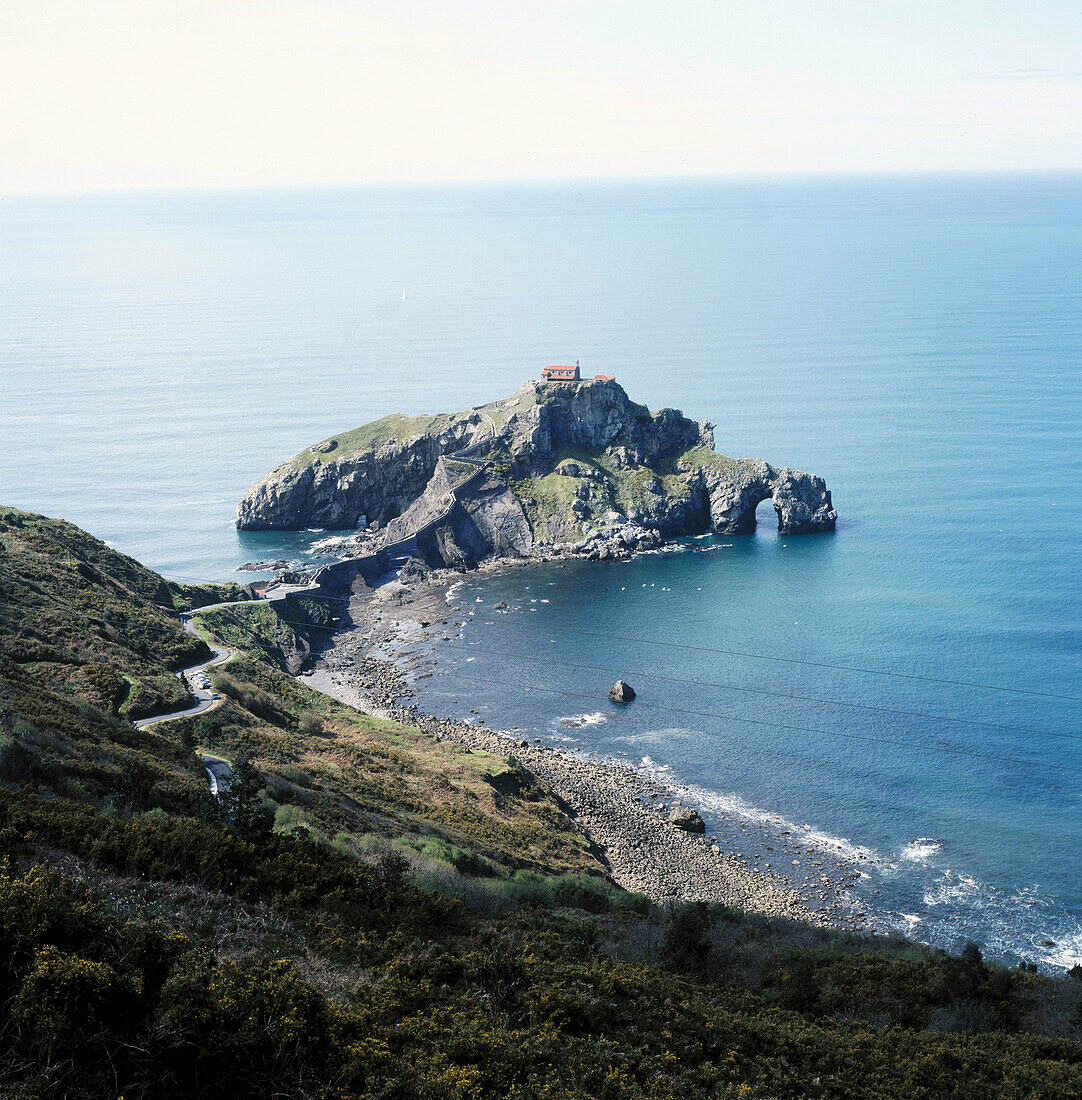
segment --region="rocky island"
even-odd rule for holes
[[[392,415],[314,445],[271,471],[248,490],[238,506],[237,527],[249,530],[321,528],[358,530],[334,548],[343,557],[383,553],[393,558],[416,557],[430,566],[468,568],[485,558],[547,556],[566,553],[606,559],[656,547],[668,539],[707,533],[740,534],[753,531],[757,504],[771,498],[782,534],[831,531],[837,522],[829,491],[820,477],[754,459],[733,460],[714,451],[713,423],[692,420],[672,408],[653,412],[631,400],[614,378],[592,380],[530,381],[508,398],[458,413],[427,416]]]

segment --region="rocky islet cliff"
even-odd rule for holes
[[[250,488],[238,506],[237,526],[243,529],[366,528],[356,541],[358,554],[416,537],[416,555],[434,566],[467,566],[489,556],[516,557],[567,551],[605,558],[656,547],[666,539],[703,533],[742,534],[754,530],[756,505],[771,498],[781,533],[794,534],[833,530],[837,518],[823,478],[754,460],[732,460],[714,452],[713,424],[691,420],[672,408],[653,412],[631,401],[615,380],[582,382],[529,382],[509,398],[457,414],[428,417],[389,417],[314,446],[282,464]]]

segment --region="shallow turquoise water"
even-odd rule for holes
[[[579,565],[468,582],[462,594],[476,610],[457,664],[426,690],[432,704],[461,713],[484,706],[491,720],[666,769],[712,804],[774,814],[865,849],[876,869],[861,889],[881,913],[941,944],[972,934],[999,954],[1063,964],[1082,958],[1080,810],[1082,665],[1082,394],[1079,295],[1082,179],[962,177],[650,184],[12,200],[0,204],[1,497],[8,503],[67,517],[166,573],[182,579],[227,579],[244,559],[302,552],[315,535],[238,534],[231,526],[235,502],[251,480],[312,441],[386,413],[459,409],[511,391],[547,362],[581,359],[586,370],[615,373],[635,399],[714,419],[719,450],[809,469],[826,477],[842,520],[833,536],[700,540],[693,549],[619,565]],[[641,692],[636,706],[610,712],[603,690],[621,674]],[[559,719],[596,712],[607,720],[570,730]],[[502,597],[522,613],[487,617],[481,609]]]

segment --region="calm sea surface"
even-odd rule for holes
[[[456,596],[475,611],[458,652],[421,698],[446,714],[480,709],[492,723],[641,764],[693,788],[705,808],[790,821],[868,856],[857,902],[925,939],[952,947],[972,935],[996,955],[1064,966],[1082,960],[1082,303],[1082,178],[977,177],[629,184],[438,190],[157,195],[0,201],[0,501],[68,518],[175,579],[227,580],[251,557],[301,553],[316,535],[240,535],[231,527],[236,499],[263,472],[312,441],[387,413],[455,410],[509,393],[547,362],[581,359],[587,371],[614,373],[635,399],[717,421],[718,450],[812,470],[828,479],[841,518],[835,535],[780,539],[767,516],[755,537],[697,540],[681,551],[619,564],[574,564],[467,581]],[[636,686],[640,700],[619,713],[603,697],[618,674]],[[520,612],[485,613],[500,598]]]

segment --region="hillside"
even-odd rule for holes
[[[419,553],[432,565],[468,565],[488,556],[520,556],[557,549],[615,555],[658,545],[661,540],[706,532],[744,533],[754,528],[756,505],[771,498],[783,533],[832,530],[837,519],[823,479],[756,460],[732,460],[714,452],[713,425],[667,408],[654,413],[631,401],[615,380],[568,383],[529,383],[506,399],[455,414],[430,417],[393,416],[318,443],[275,469],[248,490],[238,507],[237,527],[252,529],[324,527],[328,529],[381,528],[384,544],[423,532]],[[359,554],[378,549],[381,542],[364,533],[356,541]]]
[[[464,749],[404,724],[369,717],[320,695],[279,670],[262,606],[211,611],[202,627],[229,619],[230,644],[243,650],[215,674],[222,702],[206,714],[137,731],[86,670],[93,663],[123,679],[164,677],[201,644],[179,630],[174,610],[184,598],[229,597],[230,591],[189,594],[67,524],[3,509],[0,703],[0,1095],[19,1098],[342,1097],[419,1098],[1068,1097],[1082,1093],[1081,982],[988,966],[974,945],[957,958],[916,944],[782,922],[702,903],[662,908],[612,885],[585,832],[516,760]],[[208,793],[197,749],[214,750],[235,765],[235,788],[220,800]]]
[[[184,706],[188,692],[170,670],[209,657],[206,641],[181,629],[175,609],[244,598],[248,593],[234,585],[197,591],[171,583],[67,523],[7,509],[0,516],[0,700],[4,722],[0,774],[106,807],[131,802],[136,781],[140,806],[162,805],[170,811],[202,811],[209,797],[202,768],[192,750],[198,746],[230,759],[249,758],[263,771],[266,789],[263,801],[281,831],[301,831],[354,853],[386,836],[447,857],[451,864],[487,868],[601,872],[583,836],[527,776],[488,754],[471,753],[337,704],[279,671],[280,652],[268,652],[267,635],[293,635],[268,605],[214,609],[206,618],[230,646],[244,645],[257,659],[239,655],[212,674],[223,702],[206,714],[144,729],[133,728],[130,718]]]

